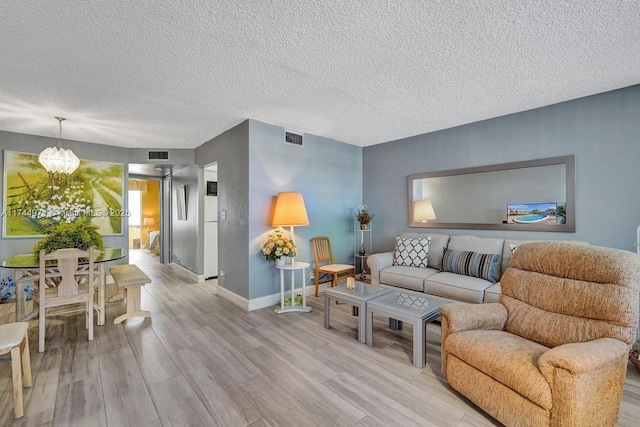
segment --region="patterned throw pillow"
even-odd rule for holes
[[[431,241],[431,237],[415,238],[406,238],[396,237],[396,248],[393,265],[411,266],[415,267],[428,268],[428,261],[429,245]]]
[[[509,246],[509,250],[512,256],[513,255],[514,255],[519,246],[520,245],[510,244]]]
[[[498,268],[500,256],[496,254],[486,254],[474,252],[458,250],[452,250],[445,248],[444,251],[442,266],[442,271],[465,275],[484,279],[492,283],[496,282],[495,276],[496,268]]]

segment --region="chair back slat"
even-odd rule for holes
[[[314,255],[314,259],[317,265],[324,263],[334,264],[334,258],[332,252],[329,238],[323,236],[321,237],[315,237],[311,239],[312,246]]]

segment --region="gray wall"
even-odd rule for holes
[[[220,277],[218,281],[219,285],[244,298],[249,298],[249,278],[248,271],[249,255],[247,251],[248,232],[249,192],[249,120],[240,124],[196,148],[196,156],[198,167],[203,167],[214,162],[218,163],[218,221],[219,240],[218,253],[219,271],[224,271],[224,278]],[[224,219],[221,214],[223,210],[227,213]],[[200,253],[204,250],[203,245]]]
[[[250,148],[249,165],[249,245],[244,250],[249,253],[249,298],[252,299],[280,292],[278,271],[261,257],[259,247],[273,229],[269,223],[269,215],[278,192],[285,191],[298,191],[303,194],[310,225],[295,228],[296,245],[299,251],[297,261],[309,261],[313,265],[313,256],[310,245],[310,238],[317,236],[330,236],[335,259],[340,263],[353,263],[353,225],[355,208],[361,204],[362,186],[362,148],[309,134],[304,135],[303,147],[284,142],[284,128],[250,120],[249,144]]]
[[[394,249],[394,238],[402,231],[430,231],[408,227],[406,179],[411,174],[575,154],[576,158],[576,233],[454,230],[430,230],[452,234],[468,234],[526,239],[568,239],[583,240],[593,244],[635,251],[636,229],[640,223],[640,200],[637,189],[640,177],[640,85],[520,113],[364,148],[363,155],[363,201],[376,216],[373,237],[374,252]]]
[[[0,158],[0,170],[4,171],[4,150],[9,150],[30,153],[39,153],[48,146],[57,146],[58,139],[8,132],[0,131],[0,148],[3,152]],[[103,161],[126,164],[128,160],[128,149],[124,148],[97,144],[88,144],[83,142],[68,140],[63,140],[63,147],[71,149],[80,159]],[[0,259],[3,260],[17,254],[32,252],[33,246],[40,238],[0,238]],[[128,219],[125,217],[124,226],[125,234],[117,236],[104,236],[105,246],[120,247],[128,247],[126,232],[128,228]],[[4,172],[0,176],[0,194],[4,200]],[[2,236],[4,222],[0,220],[0,236]],[[128,208],[126,195],[124,199],[125,209]],[[2,272],[5,276],[12,273],[6,270]],[[127,184],[126,173],[125,174],[125,189]]]
[[[172,227],[171,231],[172,245],[171,261],[197,274],[203,274],[202,253],[203,243],[202,220],[202,212],[200,192],[202,185],[203,169],[193,166],[175,167],[172,174],[171,186],[172,198]],[[186,220],[178,220],[177,213],[177,189],[178,185],[185,185],[186,195]]]

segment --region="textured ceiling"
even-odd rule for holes
[[[289,130],[314,134],[365,146],[508,114],[640,83],[640,9],[638,1],[419,1],[255,0],[251,1],[171,0],[101,1],[39,0],[3,0],[0,4],[0,130],[57,137],[56,115],[65,116],[63,138],[127,147],[194,148],[248,118],[283,126]]]

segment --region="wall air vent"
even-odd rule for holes
[[[292,144],[302,146],[303,144],[303,136],[299,134],[297,134],[290,132],[285,132],[285,141]]]
[[[169,161],[169,151],[148,151],[148,160],[161,161]]]

